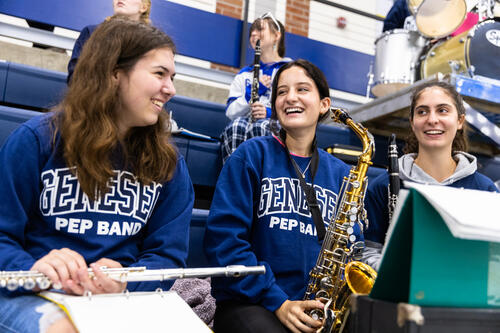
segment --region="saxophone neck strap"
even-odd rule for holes
[[[292,157],[290,152],[286,144],[286,133],[282,128],[279,133],[288,157],[293,167],[300,182],[301,187],[305,195],[308,206],[317,231],[318,241],[320,242],[325,238],[326,230],[317,200],[314,185],[314,180],[319,164],[319,156],[316,139],[315,137],[312,144],[312,149],[313,151],[310,164],[311,176],[311,186],[307,185],[304,177],[299,167],[296,162]]]

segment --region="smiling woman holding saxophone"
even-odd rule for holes
[[[404,151],[405,155],[399,157],[399,176],[401,180],[419,183],[489,191],[499,191],[491,180],[477,171],[477,161],[476,157],[466,152],[468,146],[466,130],[465,111],[462,99],[454,87],[444,82],[435,81],[423,84],[417,87],[412,95],[409,118],[411,127],[411,131]],[[366,248],[363,260],[374,268],[378,269],[381,257],[381,250],[389,224],[388,211],[388,192],[389,174],[382,174],[370,183],[365,201],[368,214],[369,227],[365,233]]]
[[[73,81],[63,101],[52,112],[35,117],[18,128],[7,140],[0,153],[0,271],[16,271],[27,270],[38,271],[50,279],[53,287],[75,295],[81,295],[88,291],[94,294],[123,292],[125,288],[131,291],[152,291],[157,288],[168,289],[173,282],[116,282],[102,272],[99,267],[115,268],[144,266],[150,269],[184,267],[187,256],[189,223],[194,199],[193,190],[185,162],[169,141],[168,115],[162,107],[176,93],[172,82],[175,75],[174,53],[175,46],[170,37],[150,25],[122,18],[112,18],[100,25],[87,42],[75,70]],[[70,321],[57,306],[27,291],[22,295],[11,295],[0,289],[0,326],[16,332],[72,332]],[[90,279],[89,266],[94,277]]]
[[[303,300],[311,269],[316,263],[321,246],[316,225],[328,226],[333,216],[343,177],[349,174],[349,167],[343,162],[324,151],[317,148],[315,138],[318,122],[329,115],[330,106],[329,87],[323,74],[316,66],[305,60],[296,60],[283,65],[277,72],[272,89],[272,118],[278,120],[281,127],[279,134],[251,139],[242,144],[225,164],[219,177],[208,220],[205,238],[205,251],[214,266],[239,264],[250,265],[262,264],[266,266],[266,274],[237,280],[212,279],[212,288],[217,304],[214,327],[216,332],[314,332],[323,323],[307,315],[313,309],[323,309],[323,303],[317,300]],[[311,212],[313,206],[318,208],[318,213]],[[360,239],[359,230],[352,236]]]

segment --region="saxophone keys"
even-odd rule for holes
[[[351,207],[350,209],[350,213],[354,215],[358,213],[358,208],[356,207]]]
[[[1,288],[5,288],[7,284],[7,280],[3,278],[1,279],[0,280],[0,286]]]

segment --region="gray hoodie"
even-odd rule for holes
[[[404,155],[399,158],[399,173],[400,179],[404,181],[406,180],[423,184],[440,185],[449,185],[476,172],[477,168],[477,160],[475,156],[464,152],[456,152],[453,157],[457,164],[455,171],[452,175],[443,181],[439,182],[429,175],[413,162],[418,154],[414,153]]]

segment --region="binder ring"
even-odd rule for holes
[[[162,288],[158,288],[154,291],[157,293],[162,297],[164,296],[163,290]]]

